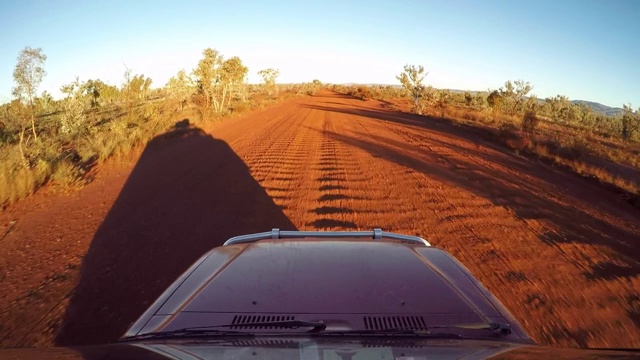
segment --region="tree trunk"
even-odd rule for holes
[[[34,115],[32,111],[31,120],[32,130],[34,137],[35,140],[37,140],[37,136],[36,132],[35,127]]]
[[[30,96],[29,101],[29,102],[31,113],[31,119],[32,131],[34,136],[34,140],[37,140],[37,136],[35,128],[35,109],[33,104],[33,100]]]
[[[227,103],[227,108],[230,108],[230,104],[234,94],[234,90],[233,86],[230,86],[229,95]]]
[[[20,133],[19,144],[19,148],[23,164],[28,170],[29,166],[29,165],[24,152],[23,146],[24,134],[26,129],[23,125],[21,132]]]
[[[224,107],[226,97],[227,89],[227,85],[224,85],[223,87],[223,91],[221,104],[218,112],[222,112],[222,111]]]

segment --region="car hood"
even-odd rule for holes
[[[305,239],[291,240],[269,240],[219,247],[206,254],[169,287],[158,299],[131,327],[124,336],[130,336],[190,327],[286,320],[324,321],[328,330],[382,330],[392,328],[422,329],[426,327],[445,325],[494,322],[509,324],[512,330],[505,340],[518,341],[531,341],[514,318],[471,274],[465,267],[445,251],[436,248],[396,241],[365,241],[361,239]],[[268,328],[243,327],[252,331],[269,332]]]
[[[191,360],[202,359],[281,359],[285,360],[338,359],[340,354],[363,359],[542,359],[574,359],[583,358],[616,359],[638,356],[638,351],[591,350],[587,349],[561,349],[494,341],[474,340],[408,339],[349,339],[299,338],[245,338],[244,337],[202,340],[147,342],[139,342],[69,348],[17,349],[0,350],[0,358],[17,360],[50,359],[68,360],[73,359],[89,359],[93,360],[112,359],[129,359],[152,360],[179,359]]]

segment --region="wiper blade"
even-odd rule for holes
[[[294,320],[285,320],[283,321],[273,321],[257,322],[243,323],[220,325],[196,327],[188,328],[191,329],[200,329],[229,328],[238,328],[236,329],[261,327],[268,328],[281,328],[288,329],[309,328],[313,330],[321,331],[326,329],[326,324],[321,321],[316,322],[312,321]]]
[[[254,336],[255,334],[250,332],[231,330],[220,330],[216,328],[255,328],[259,327],[270,328],[297,329],[302,327],[311,328],[311,331],[322,331],[326,329],[326,324],[322,322],[316,322],[297,320],[288,320],[286,321],[277,321],[259,322],[219,325],[192,327],[162,332],[156,332],[144,334],[123,338],[117,341],[127,341],[149,339],[186,337],[209,336],[222,336],[235,335]]]
[[[395,337],[420,337],[437,338],[462,339],[461,335],[452,333],[436,332],[432,332],[425,330],[390,329],[385,329],[383,330],[357,330],[335,331],[328,331],[317,333],[318,336],[356,336]]]
[[[206,336],[235,336],[239,335],[246,336],[254,336],[254,333],[240,331],[220,330],[211,329],[189,328],[184,328],[175,330],[162,332],[163,331],[131,336],[119,339],[118,342],[122,342],[152,339],[177,338]]]
[[[462,335],[453,333],[443,332],[432,332],[436,329],[451,329],[474,330],[480,330],[489,331],[500,334],[510,334],[511,330],[509,324],[493,323],[474,323],[472,324],[463,324],[441,325],[430,326],[419,329],[395,328],[368,330],[358,330],[336,331],[322,332],[321,335],[374,335],[407,336],[447,337],[461,338]]]
[[[507,334],[511,334],[511,329],[509,324],[503,323],[497,323],[493,322],[491,323],[481,323],[459,324],[448,325],[436,326],[432,326],[427,329],[444,329],[449,328],[469,330],[487,330],[500,333]]]

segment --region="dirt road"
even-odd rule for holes
[[[393,112],[377,101],[362,101],[326,92],[313,97],[295,99],[245,117],[230,120],[208,132],[197,129],[174,131],[154,139],[132,164],[108,164],[100,168],[93,184],[67,195],[45,189],[4,211],[0,216],[0,330],[0,347],[82,344],[113,341],[200,254],[234,235],[279,227],[285,229],[353,230],[380,227],[384,230],[419,235],[457,256],[514,314],[535,339],[544,344],[588,347],[640,347],[640,212],[595,183],[500,148],[473,131],[446,121]]]

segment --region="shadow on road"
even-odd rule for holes
[[[518,216],[524,219],[544,220],[552,223],[559,233],[549,233],[542,235],[540,240],[551,245],[559,243],[577,243],[602,245],[611,249],[620,265],[609,263],[599,264],[584,275],[591,280],[634,277],[640,274],[640,243],[636,233],[631,230],[617,226],[577,208],[560,202],[546,196],[543,189],[538,188],[524,178],[514,178],[512,174],[503,173],[495,169],[490,169],[470,159],[470,155],[480,157],[489,162],[493,162],[561,188],[564,193],[580,202],[590,199],[589,205],[606,213],[620,206],[628,208],[627,213],[637,211],[622,201],[610,200],[612,194],[604,194],[598,186],[578,176],[517,157],[486,138],[485,130],[457,124],[450,120],[393,111],[347,107],[344,103],[341,107],[308,105],[303,106],[318,110],[336,112],[391,122],[402,125],[419,127],[434,133],[438,133],[450,138],[457,138],[491,148],[505,155],[497,159],[486,153],[438,140],[430,137],[427,142],[450,149],[465,156],[438,162],[434,155],[425,159],[416,145],[369,134],[354,137],[339,133],[327,132],[331,138],[344,144],[364,150],[375,157],[387,160],[472,192],[494,203],[514,210]]]
[[[201,130],[189,126],[188,119],[177,123],[174,130],[154,138],[145,149],[115,202],[97,231],[82,264],[80,280],[73,293],[56,341],[58,346],[103,343],[116,340],[175,279],[205,252],[235,235],[266,231],[274,227],[296,230],[293,224],[253,177],[245,164],[224,141],[215,139]]]

